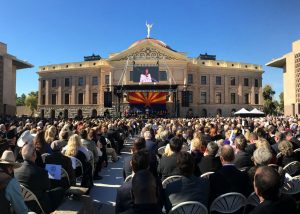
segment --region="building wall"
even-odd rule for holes
[[[178,85],[178,98],[180,106],[180,116],[185,116],[189,109],[193,110],[194,115],[201,116],[204,108],[207,112],[207,116],[215,116],[220,108],[223,116],[230,116],[233,110],[238,110],[243,107],[251,109],[254,107],[261,107],[262,103],[262,67],[258,65],[233,62],[206,60],[200,60],[189,58],[184,59],[182,53],[176,53],[169,59],[163,60],[159,60],[159,70],[167,70],[168,81],[162,81],[156,84],[168,84],[170,83]],[[68,116],[73,117],[77,115],[79,109],[82,110],[83,116],[91,116],[92,112],[96,110],[98,115],[105,111],[104,104],[104,91],[108,89],[112,91],[114,85],[122,84],[126,85],[133,84],[139,84],[130,81],[130,72],[133,68],[133,64],[127,64],[126,59],[114,60],[109,59],[87,62],[66,63],[64,64],[41,66],[39,72],[39,101],[38,110],[48,117],[54,112],[56,116],[68,109]],[[181,93],[185,89],[193,92],[193,101],[188,108],[181,107],[182,100]],[[174,110],[173,95],[172,93],[166,105],[170,113],[175,114]],[[138,64],[156,64],[158,59],[142,59],[134,63]],[[207,92],[207,103],[201,103],[200,97],[201,92]],[[222,96],[222,103],[216,103],[215,92],[221,92]],[[70,93],[70,105],[64,104],[64,93]],[[98,104],[91,103],[92,93],[98,93]],[[63,82],[66,77],[72,79],[70,87],[64,87]],[[84,104],[78,104],[78,93],[84,93]],[[92,76],[98,76],[98,86],[91,86]],[[56,94],[57,100],[55,105],[51,104],[51,94]],[[249,94],[249,105],[243,102],[245,92]],[[236,85],[231,87],[230,83],[230,77],[236,77]],[[231,104],[231,93],[236,93],[236,103]],[[222,85],[216,85],[216,76],[221,76],[222,80]],[[77,85],[79,77],[83,77],[85,81],[83,86]],[[201,76],[207,76],[207,85],[201,84]],[[51,87],[51,83],[52,79],[57,79],[57,87]],[[124,96],[121,110],[125,108],[128,104]],[[244,78],[249,78],[249,86],[243,86]],[[259,94],[259,103],[255,105],[255,94]],[[113,95],[113,108],[117,102],[117,97]],[[189,82],[188,75],[193,75],[193,81]],[[256,78],[259,84],[258,87],[254,87]],[[42,87],[42,80],[46,81],[45,87]],[[183,59],[173,59],[177,56],[182,57]],[[45,97],[45,103],[42,103],[43,94]],[[114,53],[113,57],[118,55]],[[123,74],[125,78],[121,78]],[[105,78],[109,75],[109,79]]]

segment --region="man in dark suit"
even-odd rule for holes
[[[247,174],[238,170],[233,164],[234,158],[234,152],[233,148],[229,145],[224,145],[221,149],[220,159],[223,166],[222,168],[213,174],[209,176],[211,192],[210,190],[210,200],[212,201],[217,197],[223,194],[231,192],[237,192],[243,194],[246,198],[250,193],[251,191],[249,179]]]
[[[18,181],[27,188],[33,192],[36,196],[45,212],[48,213],[53,212],[59,205],[63,199],[65,191],[63,188],[57,188],[50,191],[50,183],[47,171],[35,165],[36,155],[35,149],[33,144],[25,144],[22,149],[22,156],[24,160],[22,166],[15,171],[15,176]],[[38,213],[40,212],[38,206],[37,208],[36,202],[32,204],[28,204],[29,208],[34,211]]]
[[[66,189],[67,189],[71,186],[75,186],[76,185],[75,172],[72,166],[72,162],[70,158],[66,156],[61,153],[61,148],[62,148],[59,142],[55,143],[57,144],[51,144],[51,148],[53,152],[53,154],[46,156],[45,160],[45,164],[50,164],[61,165],[63,169],[65,169],[68,174],[69,178],[70,184],[68,182],[66,178],[62,178],[61,180],[57,180],[51,179],[51,188],[62,187]]]
[[[116,206],[116,210],[115,208],[116,213],[121,213],[126,211],[132,207],[133,203],[134,202],[131,194],[132,186],[132,180],[130,180],[124,183],[123,183],[121,187],[117,189]],[[142,150],[138,151],[133,154],[131,164],[133,172],[136,173],[142,170],[148,169],[149,165],[149,158],[148,154],[145,150]],[[163,204],[162,187],[161,183],[159,179],[157,179],[158,195],[158,197],[162,200],[158,200],[158,204],[161,208]]]
[[[170,141],[169,145],[172,152],[173,153],[169,156],[164,156],[162,157],[158,166],[158,174],[162,181],[168,177],[174,175],[179,175],[180,173],[179,169],[177,165],[177,154],[181,151],[182,145],[182,141],[177,137],[173,137]]]
[[[291,197],[286,195],[286,196],[281,195],[280,192],[281,181],[280,176],[277,171],[270,167],[266,166],[262,166],[257,169],[255,174],[254,181],[254,189],[260,200],[260,204],[250,213],[253,214],[286,214],[284,213],[294,214],[298,213],[296,209],[297,206],[295,200]]]
[[[177,162],[181,175],[183,175],[183,178],[175,181],[168,184],[165,189],[166,202],[166,206],[167,213],[173,207],[182,202],[189,201],[196,201],[200,202],[206,206],[208,206],[209,194],[209,180],[207,179],[196,177],[193,175],[194,169],[194,162],[193,158],[190,153],[184,152],[179,152],[177,156]]]
[[[222,166],[221,162],[219,157],[215,157],[218,152],[219,148],[217,144],[218,143],[210,142],[207,146],[206,152],[204,153],[204,157],[203,157],[198,165],[201,174],[203,174],[207,172],[215,172],[221,168]]]
[[[236,137],[234,141],[236,147],[236,151],[235,158],[233,162],[238,169],[245,167],[249,167],[250,168],[253,164],[252,160],[251,162],[251,155],[250,157],[249,153],[245,152],[245,147],[246,149],[247,143],[245,137],[242,135],[240,135]]]

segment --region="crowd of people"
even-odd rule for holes
[[[54,211],[68,194],[69,187],[76,185],[76,178],[80,178],[80,185],[90,190],[93,186],[93,181],[102,179],[101,174],[101,168],[107,167],[109,157],[114,162],[118,161],[126,138],[135,136],[130,156],[124,158],[123,176],[125,181],[117,191],[116,202],[116,213],[157,213],[168,212],[175,206],[182,202],[189,201],[196,201],[202,203],[209,211],[210,206],[215,199],[225,193],[236,192],[240,193],[246,197],[255,192],[261,204],[246,209],[246,213],[299,213],[296,201],[300,195],[292,196],[281,193],[281,188],[287,179],[285,167],[291,163],[300,160],[300,152],[296,152],[300,147],[300,126],[297,118],[279,117],[267,117],[262,118],[196,118],[188,119],[180,118],[172,119],[160,118],[143,120],[135,118],[66,120],[49,121],[45,120],[18,120],[11,118],[0,125],[0,195],[1,213],[8,213],[12,210],[16,213],[26,213],[30,210],[40,214],[41,210],[36,203],[24,202],[21,192],[21,185],[33,192],[36,196],[45,212],[49,213]],[[67,172],[67,178],[50,173],[54,166]],[[182,176],[173,182],[163,185],[164,180],[175,175]],[[300,167],[293,170],[289,177],[294,177],[300,175]],[[209,172],[210,176],[202,176]]]

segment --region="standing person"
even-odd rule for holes
[[[143,72],[140,76],[140,83],[145,83],[152,82],[151,74],[149,72],[148,68],[146,68],[145,71],[144,75]]]
[[[14,173],[14,169],[18,168],[22,165],[20,163],[16,163],[15,160],[14,156],[12,151],[5,150],[3,153],[0,160],[0,195],[1,213],[10,213],[10,207],[14,209],[12,210],[17,214],[27,214],[28,212],[27,206],[25,205],[23,197],[21,194],[21,191],[19,182],[15,179],[13,175]]]

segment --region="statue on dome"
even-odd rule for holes
[[[150,38],[150,32],[153,25],[154,24],[148,24],[146,20],[147,34],[147,38]]]

